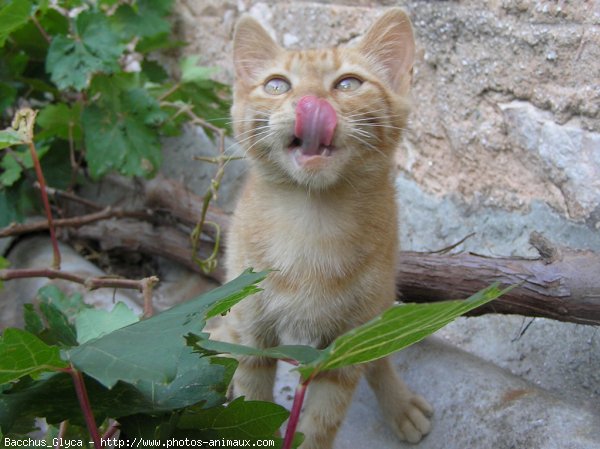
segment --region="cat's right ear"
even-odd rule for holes
[[[245,15],[237,22],[234,34],[233,43],[233,54],[234,64],[237,80],[243,82],[248,83],[257,80],[257,75],[269,65],[269,63],[275,60],[283,50],[270,36],[260,23],[250,16]]]

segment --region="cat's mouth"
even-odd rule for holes
[[[335,148],[331,145],[313,145],[308,144],[298,137],[294,137],[288,147],[292,158],[299,167],[313,168],[317,168],[323,164],[327,159],[331,157],[335,150]]]

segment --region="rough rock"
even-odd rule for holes
[[[426,193],[464,205],[469,210],[495,209],[530,215],[536,204],[545,204],[556,214],[559,224],[579,223],[590,229],[583,233],[598,232],[600,217],[599,153],[600,144],[600,1],[571,2],[511,0],[426,1],[328,1],[316,2],[256,1],[252,0],[198,1],[178,0],[181,39],[191,43],[184,52],[201,54],[204,63],[221,67],[221,80],[232,81],[231,40],[235,19],[243,13],[253,14],[283,44],[292,48],[350,44],[358,38],[385,6],[403,6],[412,17],[418,45],[414,74],[413,113],[398,159],[399,171]],[[525,222],[516,232],[528,233]],[[445,242],[452,243],[451,235],[446,235]]]

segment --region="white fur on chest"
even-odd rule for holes
[[[264,236],[265,255],[272,268],[280,270],[288,276],[294,277],[306,273],[317,273],[337,277],[345,275],[357,254],[357,244],[353,241],[355,224],[353,214],[345,205],[310,197],[289,194],[280,196],[272,201],[266,215],[270,225]]]

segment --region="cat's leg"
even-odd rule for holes
[[[319,374],[309,385],[304,409],[302,413],[298,430],[305,435],[305,440],[299,449],[332,449],[336,434],[346,414],[347,409],[351,402],[355,388],[363,372],[363,368],[354,366],[330,371]]]
[[[273,402],[273,393],[276,370],[276,359],[250,356],[237,356],[238,365],[227,395],[230,400],[237,397],[245,396],[247,400],[256,400]],[[252,347],[267,347],[267,343],[262,338],[258,338],[248,332],[243,334],[237,330],[241,327],[238,321],[234,321],[232,315],[225,317],[221,317],[214,329],[210,329],[211,339],[221,341],[238,344],[243,344]]]
[[[234,373],[232,394],[234,397],[245,396],[246,400],[256,400],[274,402],[273,393],[276,371],[276,360],[262,357],[246,356],[242,356],[238,358],[238,367]]]
[[[384,416],[400,439],[413,443],[419,442],[431,430],[431,423],[430,418],[433,413],[433,407],[422,397],[412,392],[400,378],[393,367],[389,359],[385,358],[370,363],[365,376],[376,396]]]

